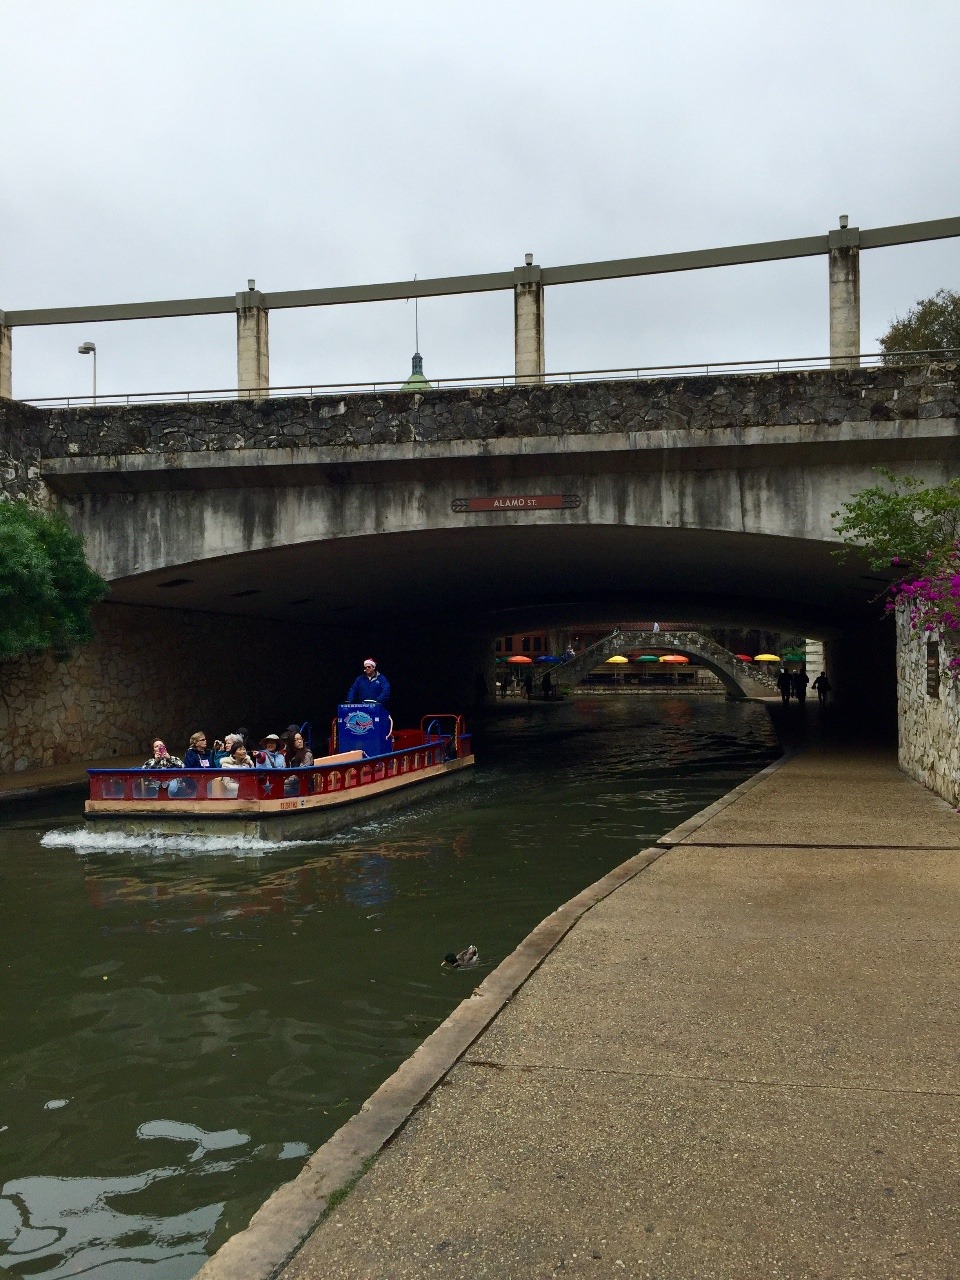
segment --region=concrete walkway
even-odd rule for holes
[[[283,1280],[538,1279],[542,1277],[633,1277],[655,1280],[770,1280],[774,1277],[937,1280],[960,1277],[960,963],[960,819],[949,807],[900,773],[891,755],[819,745],[793,758],[711,817],[678,829],[671,846],[582,916],[283,1270]]]
[[[19,800],[76,788],[87,784],[87,767],[120,768],[132,768],[144,763],[142,754],[135,757],[115,757],[108,760],[75,763],[24,770],[16,773],[0,775],[0,804],[8,800]]]

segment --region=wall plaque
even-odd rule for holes
[[[544,510],[577,509],[581,504],[581,496],[576,494],[540,494],[538,495],[524,495],[489,497],[456,498],[451,502],[451,509],[455,512],[461,513],[478,512],[510,512]]]
[[[928,641],[926,648],[926,692],[929,697],[940,698],[940,647],[938,641]]]

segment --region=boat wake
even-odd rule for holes
[[[85,828],[51,830],[42,835],[41,844],[47,848],[71,848],[82,854],[106,853],[143,852],[160,855],[169,854],[203,854],[220,853],[241,857],[256,857],[282,849],[286,850],[308,842],[270,840],[247,836],[203,836],[149,833],[134,835],[110,832],[91,831]]]

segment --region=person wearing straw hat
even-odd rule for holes
[[[274,768],[284,768],[286,763],[285,757],[281,747],[281,741],[278,734],[268,734],[260,741],[260,749],[257,754],[256,760],[259,767]]]

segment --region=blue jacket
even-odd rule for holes
[[[372,679],[362,674],[355,680],[348,693],[346,701],[351,703],[367,701],[374,701],[384,706],[391,694],[391,688],[387,679],[383,674],[378,672]]]

